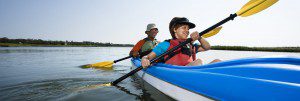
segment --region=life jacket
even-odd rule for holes
[[[182,47],[174,51],[168,55],[164,56],[164,60],[163,60],[166,64],[170,64],[175,65],[184,66],[188,64],[196,59],[196,51],[194,46],[189,43],[190,44],[185,45]],[[165,40],[170,43],[170,45],[168,49],[169,50],[178,45],[182,42],[186,40],[172,39],[170,40]]]
[[[150,53],[151,51],[152,53],[152,49],[158,44],[158,42],[155,38],[153,41],[148,38],[144,38],[143,40],[145,40],[144,43],[141,48],[139,52],[140,56],[141,57],[142,57]]]

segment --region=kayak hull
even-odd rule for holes
[[[199,100],[203,101],[220,100],[286,100],[296,100],[300,99],[299,95],[300,93],[300,58],[295,58],[286,57],[282,58],[251,58],[226,61],[218,63],[200,66],[192,66],[188,67],[184,66],[175,66],[166,64],[162,64],[158,63],[146,69],[139,71],[138,74],[145,81],[165,94],[177,100]],[[141,66],[140,59],[132,59],[132,64],[134,68]]]
[[[177,100],[196,101],[214,101],[209,98],[202,95],[200,95],[196,93],[191,92],[185,89],[172,84],[155,77],[149,74],[144,72],[145,71],[140,71],[136,74],[140,77],[145,81],[154,87],[159,90],[163,93]]]

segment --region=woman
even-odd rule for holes
[[[195,24],[191,23],[187,18],[181,17],[174,17],[171,21],[169,25],[169,30],[171,34],[172,38],[172,39],[164,41],[165,42],[160,43],[154,48],[152,52],[147,55],[143,57],[141,61],[144,68],[149,66],[150,64],[150,60],[160,55],[168,50],[169,50],[181,43],[187,40],[189,33],[189,29],[195,28]],[[210,45],[204,38],[200,37],[197,31],[195,31],[189,36],[193,39],[192,43],[197,40],[199,41],[201,45],[200,46],[195,44],[193,46],[191,43],[184,46],[174,51],[170,54],[166,56],[161,60],[167,64],[177,65],[184,66],[192,66],[199,65],[203,64],[201,59],[196,59],[196,53],[201,51],[205,51],[210,49]],[[216,59],[215,60],[210,63],[221,61],[222,60]]]

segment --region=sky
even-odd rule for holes
[[[174,17],[186,17],[192,22],[196,24],[196,28],[190,30],[190,32],[196,31],[200,32],[226,18],[230,15],[238,11],[249,0],[0,0],[0,37],[34,39],[55,40],[106,42],[121,44],[134,44],[146,37],[145,31],[147,23],[155,23],[159,29],[159,33],[156,37],[160,42],[171,38],[168,28],[170,20]],[[224,24],[222,29],[217,35],[207,38],[212,46],[218,45],[233,46],[264,47],[300,47],[300,28],[298,24],[300,24],[300,0],[280,0],[274,5],[263,11],[248,17],[236,17],[235,19]]]

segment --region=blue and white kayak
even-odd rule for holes
[[[274,57],[272,58],[248,58],[235,60],[225,61],[217,63],[204,65],[200,66],[177,66],[159,63],[142,70],[137,73],[142,79],[165,94],[177,100],[181,100],[190,101],[194,100],[199,101],[224,100],[231,101],[258,101],[256,100],[272,101],[276,100],[283,101],[296,101],[300,100],[300,58],[286,57]],[[140,59],[132,59],[132,64],[134,68],[141,66]]]

